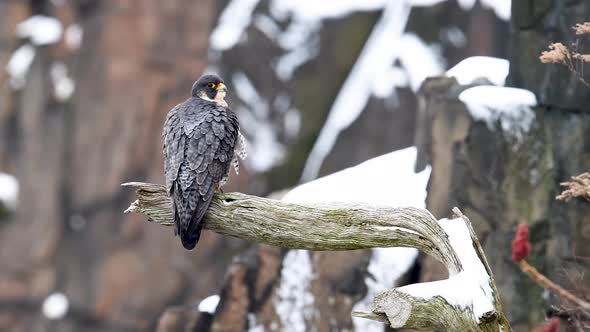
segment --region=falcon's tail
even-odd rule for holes
[[[175,234],[180,236],[183,247],[188,250],[194,249],[200,237],[201,231],[203,226],[202,219],[208,207],[209,203],[201,200],[198,195],[195,200],[191,197],[194,192],[189,194],[189,199],[182,200],[183,195],[178,189],[173,196],[174,222]]]
[[[194,249],[200,237],[200,235],[202,228],[202,224],[200,220],[192,220],[191,223],[197,223],[197,226],[194,232],[190,232],[189,230],[183,231],[181,229],[180,236],[182,244],[185,249],[190,250]],[[194,214],[193,219],[197,218]]]

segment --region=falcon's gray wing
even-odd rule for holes
[[[164,148],[166,183],[168,192],[173,198],[175,233],[180,235],[183,245],[188,249],[193,249],[198,240],[202,226],[201,221],[212,199],[217,186],[229,169],[233,157],[239,129],[237,117],[231,110],[201,99],[191,98],[186,102],[174,108],[170,113],[167,119],[164,130]]]

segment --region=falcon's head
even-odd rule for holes
[[[224,99],[226,94],[227,89],[223,80],[219,76],[215,75],[203,75],[199,80],[194,83],[192,88],[191,95],[194,97],[198,97],[207,100],[215,102],[223,106],[228,106]]]

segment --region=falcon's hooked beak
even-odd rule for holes
[[[216,90],[219,92],[227,93],[225,92],[227,92],[227,88],[224,83],[218,83],[216,87]]]

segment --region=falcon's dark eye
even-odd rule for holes
[[[211,88],[215,88],[215,84],[213,83],[209,83],[208,82],[207,87]]]

